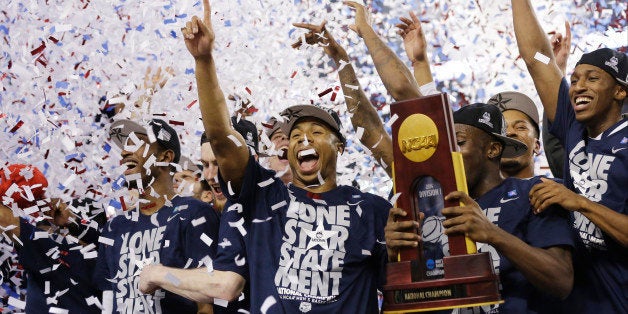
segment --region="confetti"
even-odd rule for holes
[[[258,184],[259,187],[263,188],[267,186],[268,186],[274,182],[274,178],[270,178],[266,180],[259,183]]]
[[[102,243],[106,245],[113,246],[114,244],[114,240],[112,239],[101,236],[99,236],[98,241],[100,243]]]
[[[550,57],[547,56],[539,52],[536,52],[535,56],[534,54],[534,59],[543,63],[547,65],[550,61]]]
[[[165,280],[166,280],[171,283],[175,286],[178,287],[181,283],[180,279],[173,275],[172,273],[168,272],[167,272],[165,276]]]
[[[270,307],[272,307],[277,302],[275,298],[272,296],[268,296],[264,301],[261,307],[260,308],[261,313],[262,313],[266,314]]]
[[[198,227],[197,226],[202,224],[206,222],[206,218],[204,217],[200,217],[196,219],[193,219],[191,222],[191,223],[194,227]]]
[[[211,247],[213,240],[208,236],[204,233],[202,233],[200,237],[201,241],[203,241],[207,246]]]

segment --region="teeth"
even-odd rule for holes
[[[298,152],[298,156],[300,158],[302,158],[306,156],[313,155],[311,156],[316,156],[316,151],[313,149],[309,149]]]
[[[128,161],[124,163],[125,166],[129,168],[137,166],[137,163],[129,161]]]
[[[591,99],[590,97],[586,97],[580,96],[582,97],[577,97],[575,101],[576,101],[576,104],[580,104],[589,102]]]

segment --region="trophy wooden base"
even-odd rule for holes
[[[416,271],[417,266],[415,261],[388,262],[387,267],[387,276],[388,284],[384,286],[384,313],[408,313],[467,307],[503,303],[499,294],[499,280],[493,269],[489,254],[485,253],[470,254],[444,257],[443,261],[445,274],[443,278],[435,280],[426,280],[420,281],[420,273]]]

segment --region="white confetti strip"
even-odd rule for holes
[[[274,179],[272,178],[270,178],[266,180],[258,183],[258,186],[262,188],[268,186],[274,182]]]
[[[235,222],[228,222],[229,226],[235,228],[237,228],[240,233],[242,236],[246,236],[247,232],[243,225],[244,225],[244,219],[242,218]]]
[[[12,306],[19,309],[25,309],[26,302],[20,300],[13,297],[9,297],[8,301],[8,305]]]
[[[394,205],[395,205],[395,204],[397,200],[401,195],[402,193],[400,192],[395,194],[390,198],[389,202]]]
[[[243,145],[239,139],[234,135],[233,134],[229,134],[227,137],[238,147],[241,147]]]
[[[277,301],[276,300],[273,296],[268,296],[264,301],[260,308],[260,311],[265,314],[270,308],[271,307],[276,304]]]
[[[226,300],[221,299],[217,298],[214,298],[214,304],[221,307],[226,308],[228,305],[228,301]]]
[[[550,62],[551,58],[545,55],[540,52],[536,52],[535,56],[534,54],[534,59],[547,65]]]
[[[200,237],[201,241],[203,241],[207,246],[211,247],[213,240],[208,236],[204,233],[202,233]]]
[[[274,211],[282,207],[287,205],[287,202],[284,200],[271,206],[271,210]]]
[[[178,287],[181,283],[180,279],[173,275],[172,273],[168,272],[167,272],[165,276],[165,280],[166,280],[175,286],[177,286]]]
[[[204,217],[200,217],[191,221],[191,224],[195,227],[202,224],[206,222],[206,218]]]
[[[115,245],[114,244],[114,240],[106,237],[101,236],[98,238],[98,242],[101,243],[111,246]]]

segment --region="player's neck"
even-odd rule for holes
[[[504,181],[504,177],[502,175],[500,171],[488,171],[487,175],[483,176],[480,180],[474,187],[469,190],[469,195],[474,199],[478,198],[485,194],[494,188],[498,186]]]
[[[151,215],[156,212],[165,205],[167,200],[171,200],[175,195],[175,193],[172,184],[172,178],[168,178],[171,180],[156,180],[155,184],[142,192],[140,196],[140,200],[139,207],[141,213],[145,215]]]

